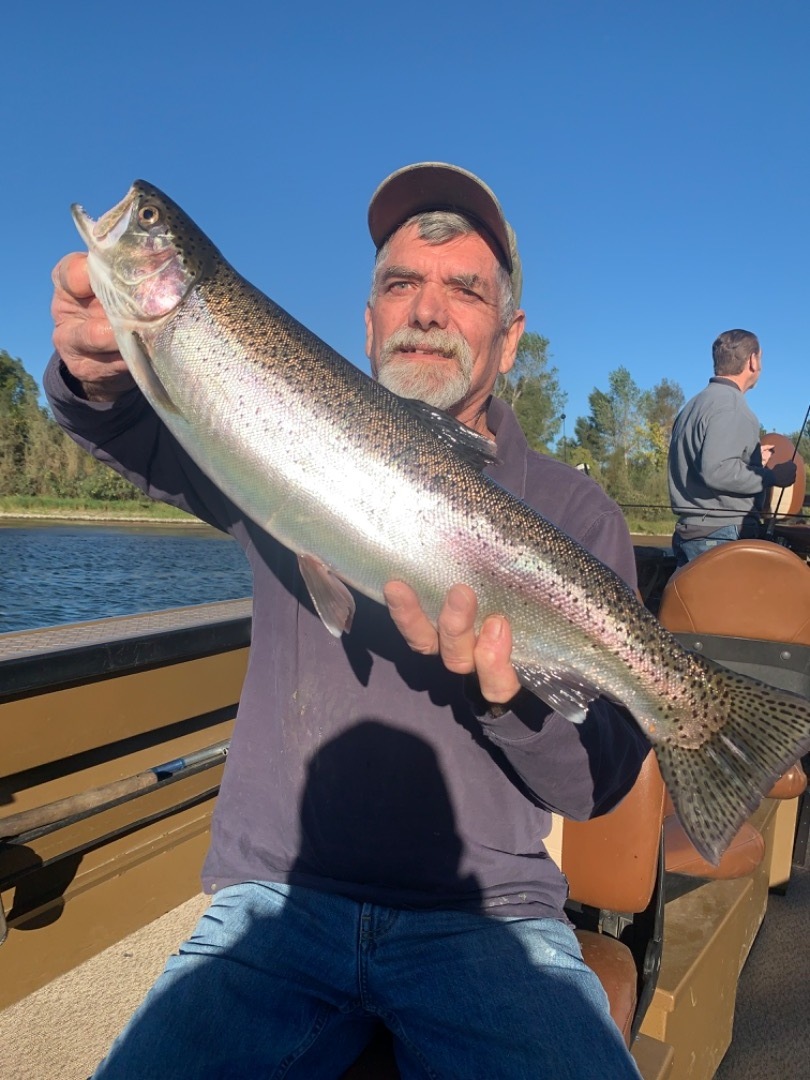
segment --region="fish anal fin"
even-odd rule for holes
[[[551,669],[539,670],[530,669],[516,664],[516,672],[522,685],[571,722],[578,724],[584,722],[590,703],[603,693],[602,689],[572,671],[564,671]]]
[[[310,554],[299,554],[298,561],[300,569],[317,614],[331,634],[336,637],[350,630],[356,607],[355,600],[345,583],[322,561]]]

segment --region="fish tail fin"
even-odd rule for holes
[[[654,745],[659,764],[679,819],[691,842],[703,857],[716,866],[734,836],[783,772],[810,750],[810,700],[708,663],[708,681],[698,697],[703,714],[683,720],[699,732],[694,738],[670,737]]]

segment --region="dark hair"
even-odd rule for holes
[[[757,336],[749,331],[738,329],[733,329],[720,334],[714,342],[712,348],[715,375],[738,375],[743,371],[750,356],[760,352],[760,345]]]

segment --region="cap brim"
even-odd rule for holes
[[[412,216],[429,210],[448,210],[461,213],[478,221],[488,230],[500,249],[507,269],[512,273],[513,263],[506,219],[495,195],[482,181],[464,169],[444,163],[426,162],[408,166],[393,173],[380,184],[371,199],[368,214],[369,231],[376,248],[380,247],[396,229]]]

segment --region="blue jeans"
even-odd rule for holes
[[[362,1051],[380,1019],[393,1033],[399,1069],[404,1080],[451,1077],[460,1080],[639,1080],[639,1073],[610,1015],[602,985],[583,961],[574,933],[555,919],[506,919],[472,913],[391,909],[298,887],[252,882],[226,888],[216,896],[189,939],[169,963],[94,1075],[96,1080],[156,1078],[163,1080],[281,1080],[337,1080]]]
[[[672,548],[676,559],[676,567],[682,566],[704,552],[723,543],[740,539],[741,530],[739,525],[726,525],[706,536],[684,541],[677,531],[673,534]]]

